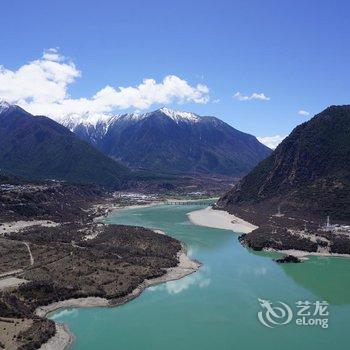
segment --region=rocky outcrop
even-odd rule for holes
[[[350,106],[331,106],[310,120],[296,127],[292,132],[276,149],[269,157],[264,160],[242,179],[239,184],[221,198],[218,203],[220,207],[230,212],[237,206],[249,205],[254,206],[260,203],[269,209],[271,214],[277,213],[279,207],[285,213],[292,213],[298,216],[303,216],[307,215],[325,220],[326,215],[330,215],[333,220],[350,221]]]
[[[301,258],[300,260],[299,258],[292,255],[287,255],[283,257],[278,259],[274,259],[275,262],[280,263],[299,263],[301,262]]]
[[[241,243],[255,250],[271,249],[278,250],[294,249],[309,252],[318,252],[350,254],[350,235],[321,230],[329,214],[332,221],[341,224],[350,224],[350,106],[331,106],[307,122],[296,127],[292,132],[276,149],[271,155],[259,164],[233,188],[219,199],[217,207],[256,225],[258,229],[240,238]]]

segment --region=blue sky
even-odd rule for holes
[[[158,103],[160,98],[147,97],[149,104],[138,109],[134,102],[117,104],[116,112],[135,110],[153,110],[166,104],[170,108],[192,111],[202,115],[215,115],[240,130],[259,136],[286,135],[296,126],[329,105],[349,103],[350,5],[349,1],[219,1],[156,1],[152,0],[142,1],[32,1],[8,1],[2,3],[2,30],[0,36],[0,63],[4,77],[0,82],[0,98],[7,98],[15,102],[22,98],[22,104],[28,106],[35,100],[39,109],[43,96],[18,93],[18,86],[9,91],[8,85],[20,83],[13,77],[22,66],[41,59],[43,51],[52,48],[56,49],[58,69],[64,64],[73,66],[77,73],[65,71],[65,77],[56,76],[55,98],[46,97],[42,113],[49,112],[48,102],[62,103],[59,99],[90,99],[108,85],[114,89],[110,93],[117,99],[130,97],[116,94],[119,86],[137,88],[145,78],[155,79],[156,89],[172,89],[167,103]],[[176,76],[179,80],[166,87],[162,83],[165,76]],[[309,112],[310,116],[297,114],[301,110]],[[104,93],[104,101],[113,97]],[[28,79],[35,85],[36,77]],[[233,97],[239,91],[242,98]],[[202,86],[208,87],[209,91],[203,91]]]

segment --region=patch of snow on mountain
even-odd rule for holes
[[[143,114],[134,113],[126,114],[120,114],[111,116],[106,114],[96,114],[86,113],[83,115],[73,114],[66,116],[58,121],[62,124],[72,130],[79,125],[87,127],[91,127],[95,128],[98,126],[104,125],[107,131],[110,125],[117,121],[125,120],[126,121],[137,121],[144,118],[147,115]]]
[[[127,114],[117,115],[115,118],[115,120],[119,120],[134,121],[138,121],[145,118],[148,114],[132,113]]]
[[[177,122],[182,121],[192,122],[196,122],[200,121],[200,117],[193,113],[187,112],[177,111],[169,109],[165,107],[164,107],[159,110],[159,111],[163,113],[172,119]]]
[[[11,105],[5,101],[0,100],[0,113],[1,113],[7,110]]]
[[[194,123],[200,121],[200,117],[193,113],[172,110],[164,107],[154,112],[142,113],[136,113],[120,114],[112,116],[105,114],[97,114],[85,113],[84,115],[74,114],[69,115],[63,118],[59,122],[68,128],[72,131],[79,125],[80,127],[84,126],[88,129],[92,128],[95,129],[104,129],[104,134],[108,132],[109,127],[116,122],[137,122],[148,117],[152,116],[155,112],[160,112],[167,117],[172,119],[177,123],[181,122],[179,121]]]
[[[97,124],[102,121],[105,122],[107,121],[112,117],[104,114],[96,114],[86,113],[82,115],[80,114],[70,114],[59,120],[60,123],[70,128],[74,128],[75,126],[80,125],[91,126],[96,127]]]

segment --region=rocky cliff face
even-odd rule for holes
[[[296,127],[292,132],[276,149],[269,157],[264,160],[242,179],[241,182],[219,200],[219,207],[229,211],[234,207],[251,206],[269,207],[276,212],[278,207],[287,210],[323,217],[330,214],[332,218],[346,220],[350,220],[350,106],[331,106],[307,122]]]

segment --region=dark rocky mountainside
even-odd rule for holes
[[[73,131],[82,139],[89,142],[108,155],[135,169],[145,169],[155,172],[189,174],[221,174],[236,177],[244,175],[259,162],[270,154],[271,150],[262,144],[253,136],[239,131],[220,120],[214,117],[200,117],[192,113],[182,112],[162,108],[156,111],[144,114],[128,114],[112,117],[108,120],[102,120],[91,122],[87,119],[75,121],[66,119],[63,124]]]
[[[44,116],[33,116],[17,106],[1,103],[0,110],[0,171],[24,177],[30,179],[51,179],[82,183],[91,183],[103,185],[119,186],[129,174],[129,170],[97,150],[89,144],[81,140],[73,133],[63,126]]]
[[[239,237],[241,243],[255,250],[270,249],[284,251],[298,250],[320,254],[350,254],[350,231],[349,227],[350,217],[350,106],[332,106],[317,115],[309,121],[298,126],[276,149],[268,158],[263,161],[218,201],[218,208],[226,210],[260,227]],[[324,226],[326,218],[328,214],[335,226]]]
[[[319,218],[324,218],[328,215],[337,220],[350,220],[350,105],[343,106],[331,106],[310,120],[296,127],[293,131],[276,149],[272,154],[257,166],[235,187],[221,198],[218,204],[222,208],[231,212],[234,207],[241,207],[255,205],[266,208],[271,208],[270,212],[277,212],[278,206],[284,212],[295,212],[306,216],[310,215]]]

